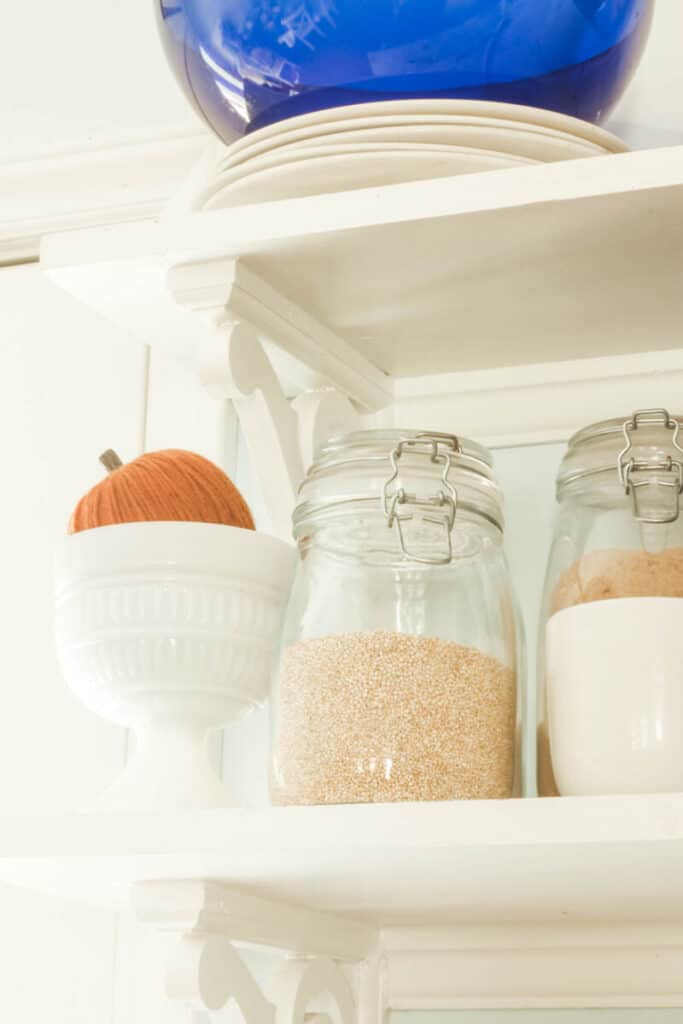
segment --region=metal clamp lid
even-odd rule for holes
[[[634,446],[633,435],[643,426],[660,426],[672,432],[671,443],[675,451],[683,455],[683,448],[678,440],[681,427],[680,422],[672,417],[666,409],[648,409],[635,412],[632,417],[623,423],[623,432],[626,443],[618,457],[617,467],[620,481],[627,495],[632,497],[635,517],[639,522],[661,524],[676,522],[680,513],[680,496],[683,491],[683,462],[670,456],[659,455],[649,458],[637,459],[629,456]],[[664,502],[651,500],[653,488],[666,488],[668,500]],[[661,493],[657,491],[657,498],[661,498]]]
[[[384,512],[390,529],[396,526],[402,553],[419,564],[443,565],[451,562],[453,555],[451,535],[454,527],[457,507],[457,492],[448,479],[452,464],[452,456],[462,452],[460,440],[454,435],[435,433],[425,433],[400,440],[389,456],[392,473],[384,485],[382,499]],[[402,488],[392,490],[392,486],[399,477],[399,462],[403,455],[410,451],[414,453],[421,452],[427,455],[432,463],[442,466],[441,481],[443,488],[428,497],[409,494]],[[411,552],[407,547],[403,524],[421,512],[422,521],[443,527],[445,540],[443,554],[436,553],[432,556]]]

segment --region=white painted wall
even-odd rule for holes
[[[680,42],[683,37],[683,4],[678,0],[655,0],[655,10],[652,31],[643,59],[632,82],[606,126],[620,136],[634,149],[683,144],[683,63],[680,59]]]
[[[197,130],[200,121],[176,85],[162,52],[155,25],[153,0],[118,0],[112,4],[99,0],[66,0],[58,3],[6,3],[0,45],[0,161],[24,160],[42,155],[151,139]]]
[[[125,460],[141,450],[145,377],[143,347],[121,344],[118,333],[50,284],[34,265],[0,272],[0,435],[2,446],[2,511],[0,517],[0,619],[2,623],[3,712],[0,716],[0,814],[40,813],[79,807],[91,800],[122,767],[125,734],[84,710],[65,688],[54,659],[52,639],[52,558],[76,499],[101,476],[96,456],[108,446],[116,447]],[[117,934],[114,915],[75,908],[55,900],[2,886],[0,890],[0,1019],[22,1024],[51,1020],[56,1024],[90,1024],[110,1021],[113,1010],[113,960]]]

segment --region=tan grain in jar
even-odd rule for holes
[[[506,798],[512,795],[514,766],[516,698],[515,673],[494,658],[473,648],[434,638],[379,631],[331,636],[298,642],[285,650],[281,664],[279,724],[276,746],[277,777],[273,781],[274,802],[281,804],[311,804]]]

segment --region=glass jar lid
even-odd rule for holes
[[[471,440],[443,433],[391,429],[360,431],[333,438],[321,448],[299,491],[299,501],[294,513],[294,532],[297,537],[305,535],[313,520],[322,516],[372,511],[385,518],[388,527],[396,530],[402,553],[408,557],[431,564],[446,564],[452,557],[451,536],[458,516],[481,516],[501,530],[503,526],[502,495],[493,477],[491,454],[487,449]],[[409,549],[404,529],[409,521],[427,524],[439,531],[443,540],[437,553],[427,556]]]
[[[570,440],[558,474],[557,485],[558,500],[569,489],[596,486],[617,488],[622,495],[631,499],[635,518],[642,522],[663,523],[676,521],[680,510],[680,496],[683,491],[683,416],[674,416],[664,409],[637,410],[630,416],[601,421],[579,431]]]

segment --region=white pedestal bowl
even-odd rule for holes
[[[145,522],[103,527],[66,537],[56,558],[56,639],[58,658],[67,684],[83,703],[99,715],[135,730],[136,748],[121,776],[97,802],[98,808],[126,810],[173,809],[230,805],[230,793],[211,769],[206,752],[207,732],[263,702],[267,697],[296,556],[293,546],[262,534],[221,525],[180,522]]]

